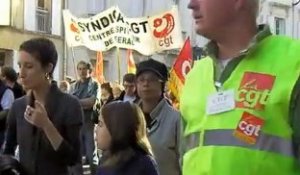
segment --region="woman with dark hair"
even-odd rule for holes
[[[101,107],[113,101],[114,100],[113,91],[113,90],[109,82],[105,83],[104,82],[101,86]]]
[[[158,175],[158,173],[155,160],[154,160],[150,144],[147,137],[146,124],[143,114],[140,108],[135,104],[127,102],[113,102],[108,104],[102,108],[96,133],[97,144],[98,148],[105,152],[104,159],[98,171],[98,175]]]
[[[101,84],[101,96],[100,103],[98,100],[94,106],[93,111],[92,120],[96,125],[98,122],[98,117],[100,113],[101,108],[107,104],[113,101],[114,101],[113,90],[109,82],[108,82]]]
[[[55,46],[50,40],[42,38],[27,40],[20,46],[19,53],[19,58],[18,62],[20,70],[20,76],[22,84],[27,91],[27,95],[15,101],[8,115],[8,127],[6,141],[4,148],[4,153],[13,155],[17,145],[19,145],[19,154],[20,162],[27,175],[67,175],[69,166],[81,161],[80,152],[80,145],[79,134],[82,122],[82,110],[78,100],[70,95],[61,92],[55,83],[51,81],[53,72],[57,62],[57,52]]]

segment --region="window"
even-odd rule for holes
[[[52,0],[37,0],[36,17],[36,30],[40,32],[47,33],[51,33],[51,14]]]
[[[0,20],[0,25],[6,25],[4,26],[10,25],[10,21],[11,21],[10,17],[11,11],[11,4],[10,0],[6,0],[4,1],[2,0],[1,3],[0,9],[1,13]]]
[[[275,34],[278,35],[285,35],[286,33],[286,22],[284,18],[281,18],[275,17]]]
[[[179,4],[179,0],[173,0],[174,4],[178,5]]]
[[[45,9],[45,0],[38,0],[37,4],[38,2],[37,6],[38,8]]]

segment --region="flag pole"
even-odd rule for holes
[[[121,81],[121,76],[120,63],[120,50],[118,46],[117,48],[117,59],[118,73],[118,82],[120,85]]]
[[[72,57],[74,69],[75,77],[77,77],[77,74],[75,60],[75,55],[73,47],[71,47]]]
[[[130,58],[130,52],[129,54],[130,50],[128,48],[126,52],[126,57],[127,69],[127,73],[130,73],[130,67],[129,69],[130,64],[129,66]]]

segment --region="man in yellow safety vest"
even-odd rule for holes
[[[181,96],[180,108],[185,124],[185,136],[188,149],[183,158],[183,175],[295,175],[300,174],[300,166],[299,162],[300,148],[300,42],[283,36],[276,36],[272,35],[267,25],[256,25],[256,19],[259,7],[259,0],[190,0],[189,7],[193,12],[197,33],[211,40],[206,47],[206,56],[195,63],[193,68],[187,76]]]

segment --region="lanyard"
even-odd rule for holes
[[[218,92],[220,92],[224,90],[223,85],[220,81],[215,81],[215,86]]]

